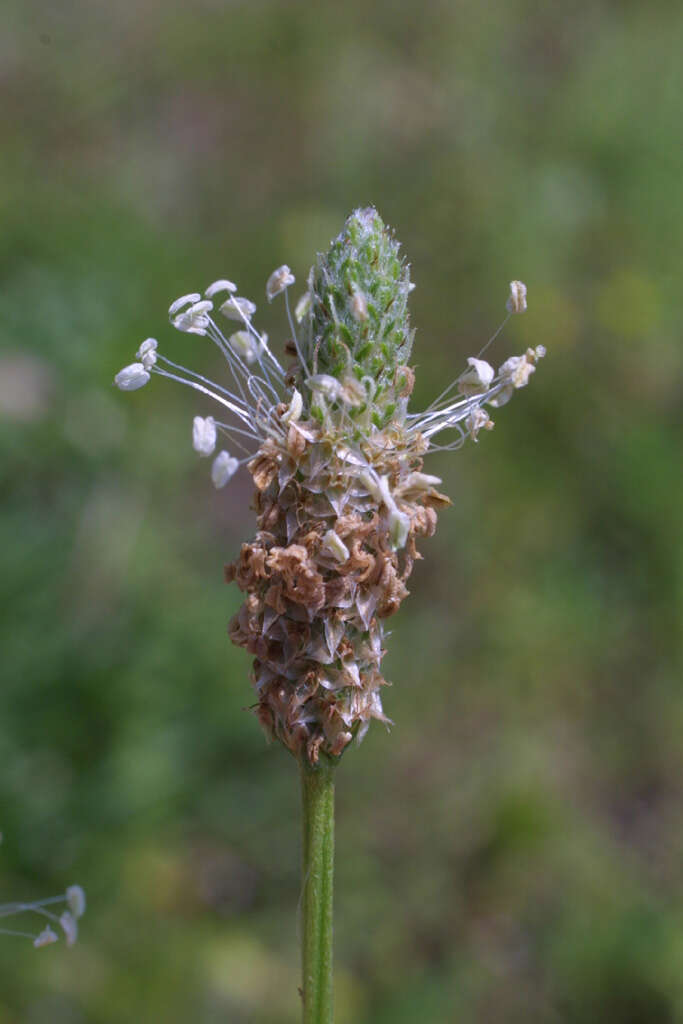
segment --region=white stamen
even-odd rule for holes
[[[477,441],[478,434],[481,429],[492,430],[495,423],[490,418],[488,412],[480,407],[476,407],[465,420],[465,426],[473,441]]]
[[[232,282],[226,279],[222,279],[215,281],[206,289],[205,294],[207,298],[211,299],[217,294],[224,292],[228,292],[233,293],[237,290],[237,286]]]
[[[203,418],[199,416],[195,416],[193,420],[192,442],[194,450],[198,452],[201,456],[208,456],[212,454],[216,446],[217,431],[214,418],[210,416]]]
[[[214,484],[217,489],[224,487],[234,475],[239,466],[238,460],[230,455],[227,451],[221,451],[214,460],[211,471],[211,477]]]
[[[125,367],[117,373],[114,379],[115,386],[124,391],[134,391],[144,386],[150,379],[150,374],[142,363],[138,362]]]
[[[147,338],[140,346],[136,354],[138,358],[142,363],[145,369],[149,371],[155,365],[157,358],[157,353],[156,351],[158,344],[155,338]]]
[[[200,293],[188,293],[188,294],[181,296],[172,303],[168,311],[170,319],[181,309],[185,306],[195,303],[201,299]]]
[[[512,385],[516,389],[520,388],[527,385],[530,376],[535,370],[535,365],[525,354],[524,356],[514,356],[509,358],[503,363],[498,372],[501,380]]]
[[[74,945],[78,936],[78,927],[75,919],[69,911],[64,911],[59,918],[59,922],[65,936],[67,946],[70,947]]]
[[[466,397],[484,393],[488,390],[495,375],[493,367],[486,361],[471,357],[467,361],[470,368],[459,377],[457,383],[458,391]]]
[[[58,937],[51,927],[48,924],[43,931],[34,939],[33,944],[35,948],[40,948],[46,945],[55,943],[58,941]]]
[[[66,889],[66,898],[67,904],[74,918],[78,919],[85,913],[86,907],[86,897],[84,889],[79,885],[72,885]]]
[[[171,322],[174,327],[180,331],[202,335],[206,335],[210,322],[208,314],[213,308],[213,303],[209,300],[200,300],[192,305],[190,308],[174,317]]]
[[[520,281],[512,281],[510,284],[510,295],[507,301],[506,307],[510,313],[523,313],[527,308],[527,289],[525,284]]]
[[[256,311],[256,305],[246,298],[233,296],[220,306],[220,311],[226,318],[239,321],[249,321]]]
[[[287,265],[283,265],[275,270],[269,277],[266,286],[266,295],[269,302],[288,287],[295,283],[295,278],[290,269]]]
[[[256,338],[249,331],[239,331],[230,335],[229,341],[231,346],[246,363],[250,365],[254,363],[258,357],[260,346]]]

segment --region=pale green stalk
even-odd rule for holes
[[[333,1024],[333,883],[334,859],[334,763],[322,754],[318,763],[314,768],[303,758],[301,764],[303,823],[302,871],[302,976],[303,1024]]]

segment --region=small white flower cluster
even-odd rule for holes
[[[269,348],[267,334],[258,332],[252,322],[257,306],[247,298],[237,295],[237,287],[231,280],[219,279],[205,289],[203,298],[198,291],[177,298],[168,309],[170,324],[181,332],[205,336],[217,346],[225,358],[232,378],[232,389],[219,385],[161,355],[155,338],[147,338],[137,350],[136,361],[118,372],[113,382],[123,391],[134,391],[146,385],[154,373],[186,385],[216,401],[231,417],[226,423],[211,416],[194,416],[191,442],[199,456],[208,457],[215,453],[220,433],[243,453],[237,456],[222,448],[213,458],[210,475],[216,488],[223,488],[268,438],[282,446],[288,428],[302,419],[303,397],[291,384],[281,364]],[[455,450],[469,437],[476,442],[481,429],[490,430],[494,424],[485,406],[497,408],[507,403],[516,389],[526,386],[538,360],[545,355],[545,347],[528,348],[524,355],[510,357],[496,370],[480,356],[503,329],[504,321],[478,356],[469,358],[467,370],[451,383],[424,412],[407,415],[407,429],[413,437],[419,434],[430,450]],[[310,373],[301,352],[294,321],[301,323],[310,312],[311,294],[304,292],[291,315],[287,290],[296,281],[289,267],[283,264],[268,277],[265,290],[268,301],[284,293],[289,326],[303,373],[303,380],[320,410],[336,404],[349,410],[368,405],[367,379],[360,381],[348,374],[341,379],[326,374]],[[508,316],[527,310],[526,285],[512,280],[507,304]],[[351,300],[352,315],[361,322],[367,319],[368,309],[366,296],[357,289]],[[225,336],[212,314],[218,296],[218,311],[226,320],[239,322],[242,328]],[[445,445],[433,440],[444,430],[455,430],[457,437]],[[399,544],[406,527],[397,517],[393,528]],[[341,553],[336,541],[329,537],[330,554]],[[363,439],[370,447],[375,441],[371,428]],[[393,508],[381,495],[391,517]],[[284,414],[276,411],[284,404],[288,407]],[[372,486],[382,490],[381,479]]]
[[[449,444],[429,447],[450,450],[461,447],[468,436],[475,442],[481,429],[490,430],[495,425],[484,405],[499,408],[508,402],[516,389],[526,386],[538,360],[546,356],[545,346],[540,345],[535,348],[528,348],[524,355],[510,357],[495,371],[492,365],[479,357],[467,358],[468,369],[455,380],[424,413],[407,417],[425,438],[431,438],[445,429],[456,429],[458,438]],[[527,287],[520,281],[512,281],[507,302],[508,316],[484,347],[480,355],[499,334],[510,315],[525,312],[527,308]],[[462,397],[452,400],[454,390]]]
[[[19,902],[0,905],[0,918],[26,913],[36,913],[49,921],[38,935],[30,932],[8,929],[0,929],[0,933],[32,939],[35,949],[58,942],[58,932],[52,927],[53,923],[63,933],[67,947],[73,946],[78,938],[78,921],[86,909],[86,897],[83,888],[78,885],[72,885],[60,896],[29,902]],[[58,914],[46,909],[46,907],[64,902],[67,908]]]
[[[171,325],[181,332],[208,337],[220,350],[226,359],[235,384],[232,390],[213,384],[200,375],[173,362],[159,353],[157,339],[147,338],[136,352],[137,361],[123,368],[114,378],[115,385],[123,391],[134,391],[147,385],[153,372],[185,384],[217,401],[231,416],[231,422],[222,422],[211,416],[193,418],[192,443],[199,456],[208,457],[216,451],[219,432],[229,436],[234,444],[245,453],[243,458],[232,455],[226,450],[220,450],[212,461],[211,478],[216,488],[222,488],[229,482],[241,464],[251,457],[244,440],[260,442],[275,428],[274,407],[279,404],[284,386],[285,371],[269,349],[267,335],[256,330],[251,322],[257,307],[250,299],[235,294],[238,287],[230,280],[220,279],[211,283],[202,296],[198,291],[182,295],[171,304],[168,313]],[[270,276],[265,288],[269,302],[296,281],[288,266],[280,266]],[[213,317],[215,299],[226,295],[217,310],[225,319],[241,323],[243,328],[225,336]]]

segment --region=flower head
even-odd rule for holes
[[[409,322],[408,299],[413,287],[400,247],[373,207],[355,211],[325,254],[319,255],[292,318],[287,291],[295,279],[287,265],[271,273],[265,289],[269,301],[283,293],[292,338],[286,350],[294,361],[285,369],[252,322],[257,307],[226,278],[212,283],[204,292],[185,295],[171,305],[168,316],[177,330],[205,335],[225,357],[229,380],[219,385],[167,359],[148,338],[138,352],[140,362],[125,368],[114,380],[125,391],[141,387],[155,374],[180,382],[212,400],[222,411],[221,418],[195,416],[192,445],[200,455],[211,455],[222,435],[239,454],[221,450],[212,461],[211,478],[221,489],[245,463],[254,481],[257,531],[225,573],[245,594],[244,604],[230,625],[231,639],[254,655],[253,681],[258,699],[258,716],[268,736],[279,739],[292,753],[315,764],[321,753],[338,757],[354,737],[361,739],[373,718],[388,723],[381,702],[384,620],[397,610],[405,597],[420,538],[434,534],[438,511],[449,504],[436,477],[424,471],[424,459],[434,450],[453,450],[494,426],[486,407],[499,407],[528,382],[545,350],[541,346],[505,360],[497,372],[480,355],[421,413],[408,411],[415,373],[409,364],[414,334]],[[227,338],[212,315],[214,297],[225,295],[219,312],[242,326]],[[508,310],[517,313],[526,308],[526,287],[512,281]]]

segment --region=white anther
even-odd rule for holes
[[[510,295],[507,301],[506,307],[510,313],[523,313],[527,308],[527,289],[525,284],[520,281],[512,281],[510,284]]]
[[[287,264],[275,269],[269,277],[266,286],[266,295],[269,302],[288,287],[295,283],[295,278]]]
[[[40,948],[43,946],[54,943],[58,941],[58,937],[51,927],[49,925],[33,940],[33,946],[36,948]]]
[[[136,354],[139,359],[142,360],[146,354],[157,349],[159,343],[153,338],[146,338],[141,344]]]
[[[529,359],[527,355],[510,357],[503,363],[498,372],[501,379],[512,386],[516,389],[527,385],[530,376],[535,370],[534,363]]]
[[[465,426],[471,438],[476,442],[478,434],[481,429],[492,430],[495,424],[491,419],[487,411],[477,406],[469,415],[465,420]]]
[[[174,327],[180,331],[202,335],[206,334],[210,322],[208,312],[213,309],[213,303],[209,300],[200,300],[190,306],[190,308],[174,317],[171,322]]]
[[[470,356],[467,361],[470,368],[459,377],[457,383],[458,391],[466,397],[469,397],[486,392],[489,388],[494,377],[494,368],[487,362]]]
[[[211,477],[214,484],[217,489],[224,487],[234,475],[239,466],[238,460],[230,455],[227,451],[221,451],[216,457],[213,462],[211,470]]]
[[[322,550],[340,563],[347,561],[350,554],[349,550],[336,532],[332,528],[325,533],[322,542]]]
[[[217,294],[224,292],[228,292],[233,293],[237,290],[237,286],[232,282],[226,279],[221,279],[213,282],[205,291],[205,296],[210,299],[214,297]]]
[[[221,305],[220,311],[226,318],[239,321],[250,320],[257,308],[255,304],[246,298],[233,296]]]
[[[230,336],[229,341],[230,345],[247,364],[251,364],[258,358],[260,347],[258,340],[248,331],[237,331]]]
[[[140,346],[136,354],[138,358],[142,363],[146,371],[150,371],[157,361],[157,348],[158,344],[155,338],[147,338]]]
[[[86,897],[84,889],[79,885],[72,885],[66,889],[66,898],[67,904],[71,913],[76,920],[85,914],[86,906]]]
[[[117,373],[114,379],[115,386],[124,391],[134,391],[144,386],[150,379],[150,374],[141,362],[137,362],[127,366]]]
[[[189,293],[180,297],[173,302],[169,308],[169,317],[171,318],[177,314],[184,306],[192,305],[201,299],[200,293]]]
[[[78,936],[78,928],[76,920],[69,911],[64,911],[59,918],[59,922],[65,936],[67,946],[70,947],[74,945]]]
[[[193,448],[202,456],[208,456],[212,454],[216,446],[217,432],[214,418],[210,416],[203,418],[199,416],[195,416],[193,420],[192,440]]]

